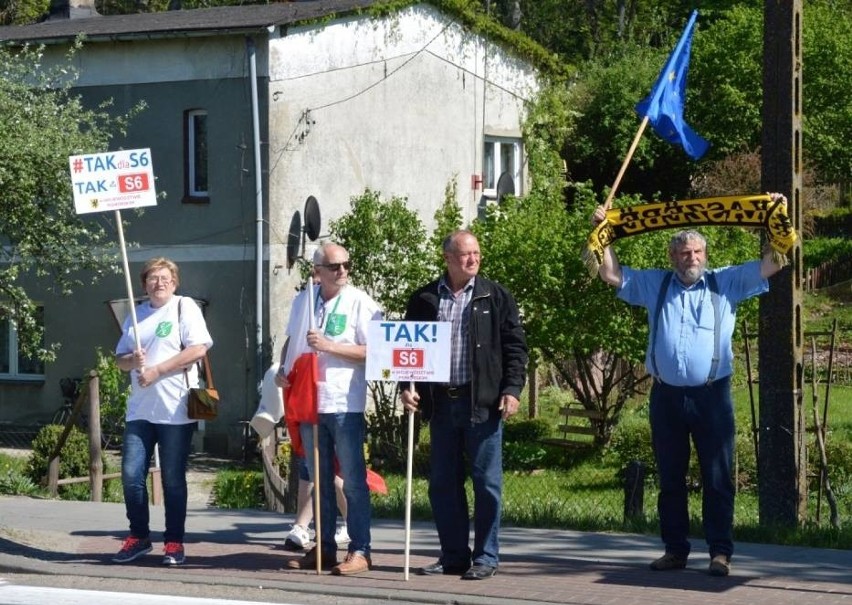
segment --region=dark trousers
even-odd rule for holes
[[[437,397],[430,423],[430,437],[431,441],[429,497],[441,547],[441,563],[450,566],[466,566],[472,562],[496,567],[499,563],[499,529],[502,505],[502,420],[499,414],[493,414],[486,422],[473,424],[471,420],[470,397],[453,399]],[[469,464],[474,496],[474,538],[472,551],[469,545],[470,520],[465,484]]]
[[[696,449],[702,480],[702,509],[704,533],[711,557],[721,554],[730,557],[733,553],[733,525],[734,503],[733,460],[735,427],[729,376],[709,384],[695,387],[675,387],[658,381],[652,386],[650,398],[650,418],[653,446],[659,479],[658,511],[662,537],[666,552],[685,557],[691,551],[687,536],[689,527],[688,498],[686,479],[690,454],[690,436]]]

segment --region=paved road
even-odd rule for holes
[[[121,592],[85,590],[37,586],[17,585],[0,580],[0,604],[7,605],[88,605],[162,605],[164,599],[161,594],[144,594]],[[171,596],[167,599],[169,605],[258,605],[258,602],[202,598]],[[285,605],[301,605],[294,602]]]
[[[350,578],[281,569],[292,555],[281,548],[291,518],[264,511],[219,509],[195,505],[188,511],[187,564],[173,569],[161,567],[159,548],[135,564],[116,565],[109,562],[125,534],[126,521],[122,504],[72,502],[0,496],[0,576],[15,583],[98,589],[282,603],[370,603],[379,601],[458,604],[555,603],[606,605],[613,603],[653,603],[683,605],[712,603],[801,605],[804,601],[825,604],[852,604],[852,552],[739,543],[732,577],[718,579],[705,573],[708,561],[699,543],[686,571],[651,572],[646,565],[661,552],[657,538],[649,536],[509,528],[501,532],[502,560],[499,575],[483,582],[468,582],[455,577],[420,577],[413,570],[436,559],[438,548],[432,525],[419,523],[412,529],[411,578],[404,580],[404,532],[400,522],[380,519],[373,523],[373,571]],[[152,519],[155,541],[162,529],[162,509],[153,508]]]

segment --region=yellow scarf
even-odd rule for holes
[[[660,202],[610,209],[606,211],[606,218],[592,231],[583,255],[584,262],[592,274],[596,273],[603,259],[603,250],[617,239],[659,230],[675,228],[688,228],[698,225],[725,225],[766,229],[768,240],[775,253],[775,260],[780,264],[786,264],[786,255],[798,239],[787,211],[786,203],[782,200],[773,202],[769,195],[715,197],[675,202]]]

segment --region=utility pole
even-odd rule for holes
[[[805,419],[803,409],[802,246],[799,240],[792,250],[792,263],[770,279],[770,292],[760,298],[759,347],[759,513],[761,525],[795,526],[805,518],[807,504]],[[784,193],[788,199],[788,213],[798,234],[802,232],[802,0],[764,0],[762,178],[762,191]]]

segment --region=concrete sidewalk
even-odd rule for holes
[[[283,570],[284,562],[295,555],[281,549],[291,517],[256,510],[226,510],[192,504],[187,519],[186,564],[178,568],[161,567],[162,508],[152,507],[152,526],[155,551],[138,562],[127,565],[111,564],[110,557],[119,549],[127,527],[123,504],[75,502],[0,496],[0,574],[21,573],[174,581],[224,587],[244,587],[243,600],[267,600],[271,589],[307,594],[358,597],[414,602],[475,604],[521,602],[586,604],[651,603],[686,605],[693,603],[795,604],[805,601],[852,604],[852,552],[846,551],[738,543],[731,577],[717,579],[706,574],[708,559],[700,542],[694,541],[695,553],[685,571],[651,572],[647,564],[662,552],[657,537],[533,529],[504,528],[501,533],[501,563],[499,575],[484,581],[463,581],[454,576],[430,577],[416,576],[416,569],[437,559],[437,538],[431,524],[416,524],[412,531],[409,581],[404,580],[404,530],[402,522],[378,519],[373,522],[373,571],[354,577],[317,576],[314,572]]]

